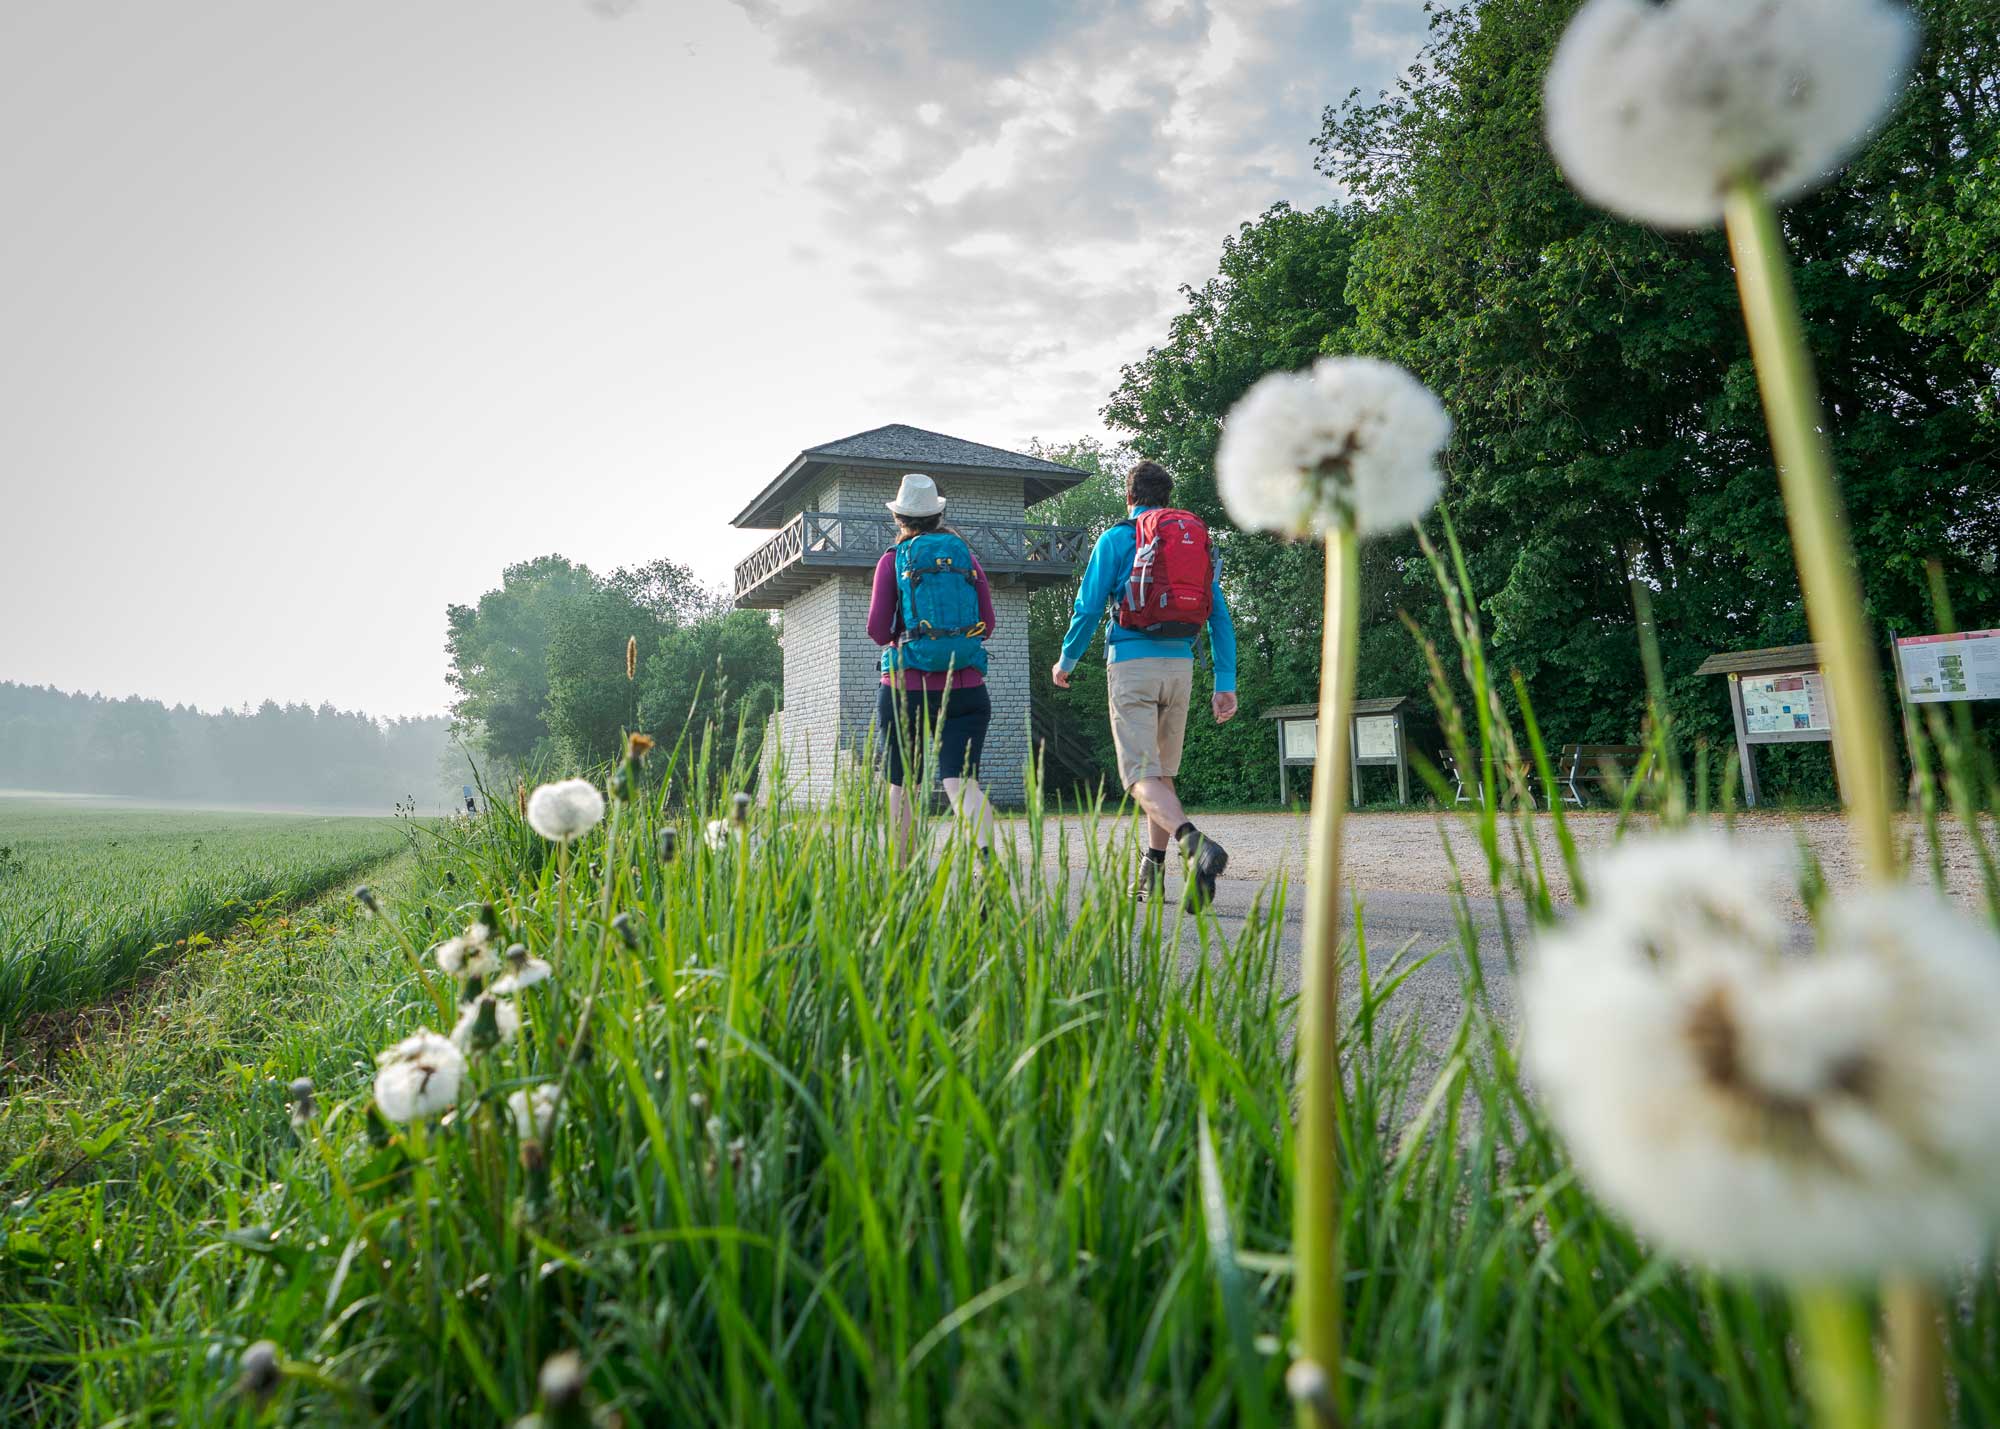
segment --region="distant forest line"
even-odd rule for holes
[[[420,811],[432,811],[469,778],[463,757],[454,753],[448,717],[380,718],[360,712],[267,701],[257,708],[212,713],[135,696],[121,699],[0,681],[0,787],[235,804],[277,804],[390,812],[396,802],[415,799]]]

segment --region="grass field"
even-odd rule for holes
[[[30,1013],[77,1007],[124,986],[153,960],[175,953],[179,944],[210,938],[241,919],[343,882],[396,849],[402,836],[392,819],[156,809],[88,798],[0,796],[0,1029]]]
[[[1197,973],[1180,963],[1170,922],[1138,920],[1117,876],[1129,852],[1109,836],[1075,888],[1030,854],[982,881],[957,843],[919,870],[890,866],[875,792],[854,788],[829,811],[768,817],[712,848],[693,831],[728,803],[719,791],[673,817],[651,801],[625,806],[564,856],[499,807],[479,824],[434,830],[378,884],[379,922],[337,898],[170,971],[116,1028],[0,1108],[6,1255],[0,1259],[0,1421],[51,1424],[503,1424],[537,1407],[537,1374],[560,1351],[579,1354],[589,1402],[634,1424],[1266,1424],[1287,1421],[1293,1065],[1268,916],[1254,916],[1232,942],[1208,925]],[[1346,1009],[1341,1225],[1353,1422],[1373,1425],[1793,1425],[1805,1417],[1790,1307],[1783,1294],[1691,1270],[1648,1249],[1588,1195],[1514,1069],[1512,1046],[1462,946],[1465,1006],[1441,1071],[1384,1005],[1414,951],[1368,950],[1367,993]],[[483,902],[557,973],[520,997],[521,1036],[473,1060],[451,1112],[393,1128],[370,1113],[374,1054],[420,1027],[451,1028],[453,991],[423,950],[466,926]],[[1958,1287],[1947,1349],[1962,1423],[2000,1423],[2000,1298],[1989,1275]],[[563,1084],[562,1115],[545,1136],[516,1125],[510,1093]],[[249,1346],[268,1339],[278,1352],[269,1394],[239,1381]],[[317,1084],[311,1114],[289,1121],[286,1086],[301,1075]],[[664,863],[657,836],[675,818],[687,835]]]

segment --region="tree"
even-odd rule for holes
[[[589,570],[556,554],[506,567],[500,588],[486,593],[474,606],[448,606],[448,681],[458,693],[451,710],[461,729],[474,734],[486,752],[517,765],[527,765],[546,749],[550,734],[546,716],[549,700],[548,648],[564,608],[594,592],[597,580]]]
[[[662,637],[644,663],[640,682],[639,723],[668,750],[686,737],[690,755],[698,748],[705,726],[714,725],[713,767],[720,771],[738,761],[753,767],[759,753],[768,717],[779,707],[782,688],[782,651],[776,630],[766,614],[749,610],[716,611]]]

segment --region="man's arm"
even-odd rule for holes
[[[1070,624],[1063,641],[1057,671],[1064,676],[1075,667],[1089,648],[1103,619],[1117,580],[1114,536],[1120,528],[1115,527],[1101,535],[1095,544],[1077,593]]]
[[[1213,713],[1218,723],[1228,721],[1236,712],[1237,647],[1233,619],[1218,575],[1212,586],[1212,613],[1207,626],[1213,670],[1214,693],[1212,703]]]

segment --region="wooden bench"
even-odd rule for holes
[[[1484,802],[1480,773],[1476,763],[1469,779],[1450,750],[1446,749],[1438,752],[1438,767],[1453,783],[1453,805]],[[1532,770],[1523,770],[1521,786],[1527,790],[1531,800],[1535,799],[1538,792]],[[1503,799],[1513,772],[1511,768],[1502,768],[1498,773],[1502,786]]]
[[[1647,753],[1644,745],[1595,745],[1573,744],[1561,748],[1555,771],[1560,793],[1565,803],[1580,807],[1586,802],[1580,784],[1593,783],[1607,791],[1629,780]]]

